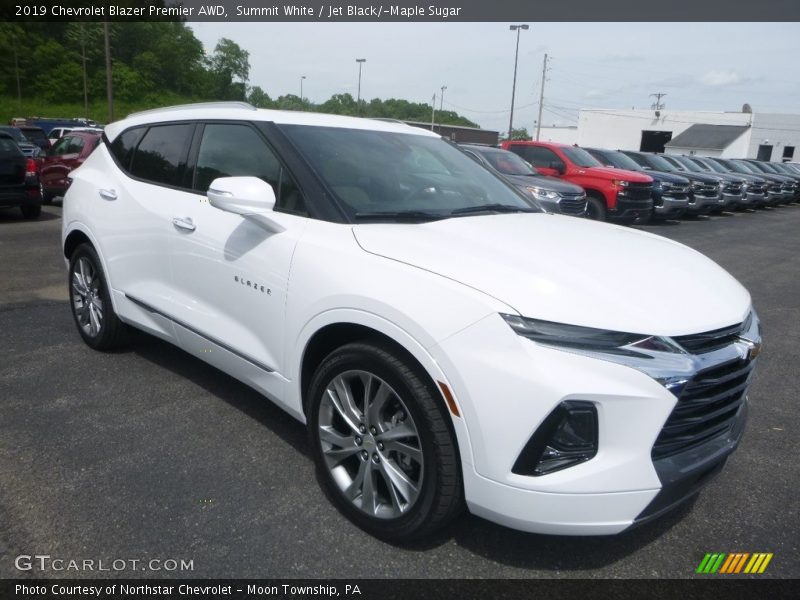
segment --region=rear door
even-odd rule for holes
[[[10,202],[16,202],[24,192],[26,165],[27,160],[23,154],[19,149],[15,141],[9,137],[4,136],[0,136],[0,206],[3,200]]]
[[[77,164],[77,160],[84,146],[84,140],[76,135],[66,135],[60,139],[44,159],[40,169],[40,178],[45,188],[51,193],[61,194],[66,190],[68,183],[67,177],[71,171]]]

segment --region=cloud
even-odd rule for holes
[[[730,70],[713,70],[704,74],[701,78],[701,82],[706,86],[717,87],[730,85],[742,82],[742,80],[737,72]]]
[[[592,99],[593,98],[602,98],[607,96],[609,94],[605,90],[597,89],[591,89],[586,91],[583,95],[586,98]]]

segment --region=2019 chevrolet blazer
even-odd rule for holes
[[[662,513],[697,491],[721,467],[740,440],[747,411],[747,390],[760,345],[759,323],[746,290],[715,263],[685,246],[644,232],[541,212],[512,186],[433,133],[392,122],[298,112],[270,111],[226,103],[167,108],[133,115],[106,128],[102,143],[74,173],[64,201],[63,242],[73,316],[79,333],[90,347],[103,351],[123,343],[131,326],[166,340],[249,385],[306,424],[320,480],[339,509],[362,528],[385,539],[401,541],[429,534],[466,508],[476,515],[525,531],[573,535],[617,533]]]

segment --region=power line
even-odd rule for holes
[[[652,110],[660,111],[664,108],[664,104],[661,102],[661,98],[666,96],[668,94],[661,92],[657,93],[651,93],[650,96],[656,98],[656,100],[651,106]]]

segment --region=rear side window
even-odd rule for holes
[[[121,134],[111,143],[110,148],[111,153],[125,170],[129,170],[131,160],[134,151],[147,128],[142,127],[127,130]]]
[[[4,159],[17,158],[23,155],[14,140],[9,137],[0,136],[0,156]]]
[[[84,139],[80,137],[76,136],[72,136],[68,138],[69,142],[66,154],[79,154],[82,150],[84,146]]]
[[[141,140],[134,154],[129,172],[134,176],[155,183],[175,186],[179,185],[186,166],[188,152],[194,129],[194,124],[178,124],[151,127]]]
[[[543,147],[535,146],[512,145],[508,148],[536,167],[541,167],[550,168],[553,162],[557,165],[563,165],[563,161],[551,150]]]

